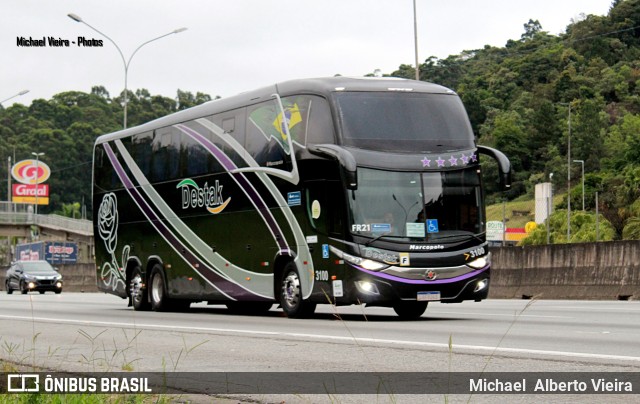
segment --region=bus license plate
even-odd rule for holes
[[[417,300],[420,301],[437,301],[441,300],[441,295],[439,291],[430,291],[426,292],[422,291],[424,292],[418,292],[417,295]]]

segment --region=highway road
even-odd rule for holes
[[[50,370],[155,372],[160,371],[195,372],[507,372],[640,372],[640,301],[565,301],[489,300],[478,303],[431,304],[419,321],[400,321],[391,309],[381,308],[319,306],[312,319],[288,319],[275,304],[267,314],[259,316],[233,315],[223,307],[195,303],[187,313],[136,312],[126,306],[126,301],[108,294],[62,293],[62,294],[0,295],[0,358],[12,363],[20,363]]]

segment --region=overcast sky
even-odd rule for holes
[[[71,90],[90,92],[92,86],[103,85],[113,97],[124,89],[124,64],[115,46],[92,29],[67,17],[70,12],[78,15],[88,24],[107,35],[119,46],[126,59],[144,42],[183,27],[189,29],[145,45],[134,55],[129,68],[128,89],[146,88],[154,95],[158,94],[174,98],[178,89],[225,97],[287,79],[341,75],[362,76],[379,69],[384,73],[391,73],[402,64],[414,64],[413,0],[204,0],[1,0],[0,8],[0,102],[25,89],[31,90],[28,94],[3,103],[5,108],[16,102],[28,105],[34,98],[50,99],[54,94]],[[419,58],[421,62],[432,55],[442,58],[486,45],[504,46],[507,40],[519,38],[528,19],[539,20],[544,30],[552,34],[563,33],[567,25],[582,14],[606,15],[612,0],[417,0]],[[71,47],[21,47],[16,44],[19,37],[67,39]],[[80,36],[90,39],[103,39],[103,47],[80,47],[73,43]]]

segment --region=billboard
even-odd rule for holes
[[[39,160],[27,159],[16,163],[11,169],[11,173],[14,179],[20,183],[12,185],[13,203],[23,203],[45,205],[49,204],[49,185],[43,183],[50,178],[51,170],[47,164]]]
[[[51,264],[69,264],[77,262],[78,254],[78,247],[77,243],[71,242],[37,242],[33,243],[21,244],[16,246],[16,259],[24,261],[35,260],[45,260]]]

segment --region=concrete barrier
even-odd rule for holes
[[[611,242],[515,247],[492,248],[492,269],[489,298],[524,298],[606,300],[640,300],[640,241],[618,241]]]
[[[640,241],[616,241],[611,242],[515,247],[492,248],[492,267],[490,293],[488,297],[507,299],[537,298],[546,299],[640,300]],[[65,282],[64,290],[80,292],[97,292],[95,264],[76,264],[59,266],[59,270]],[[0,284],[4,290],[5,271],[0,271]]]

